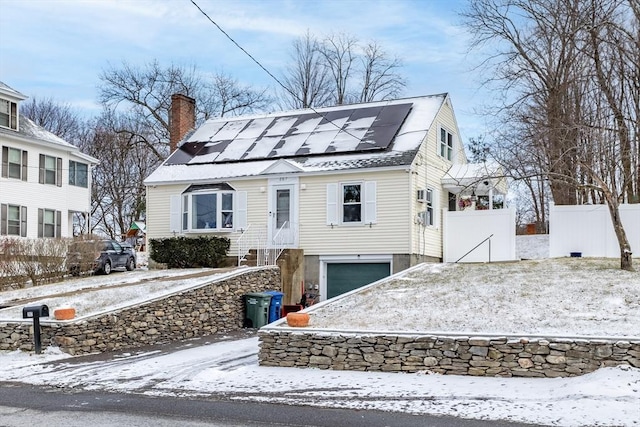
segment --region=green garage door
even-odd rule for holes
[[[376,281],[390,275],[390,263],[327,263],[327,298],[331,298]]]

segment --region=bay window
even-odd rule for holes
[[[186,191],[182,196],[182,231],[229,230],[234,228],[234,196],[235,192],[231,189],[225,190],[219,187],[217,191],[211,191],[216,187],[205,190]]]

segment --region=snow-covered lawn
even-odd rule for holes
[[[61,353],[55,348],[48,348],[40,355],[18,352],[0,352],[0,381],[19,381],[32,384],[107,390],[155,395],[198,396],[220,395],[228,398],[329,407],[388,410],[424,414],[450,415],[471,418],[518,421],[541,425],[568,426],[640,426],[640,369],[627,366],[604,368],[581,377],[548,379],[464,377],[447,375],[353,372],[261,367],[257,365],[258,340],[254,337],[189,347],[171,352],[120,353],[107,360],[88,362]],[[466,265],[427,265],[415,269],[407,275],[316,307],[312,319],[315,327],[379,330],[415,330],[499,333],[626,336],[628,340],[640,341],[640,273],[620,272],[617,260],[587,259],[544,260],[544,250],[534,248],[529,251],[532,260],[514,263]],[[144,298],[155,285],[157,293],[172,291],[166,286],[193,286],[198,277],[164,280],[165,285],[154,283],[161,278],[186,273],[178,270],[118,273],[0,294],[0,304],[29,298],[34,302],[48,303],[54,294],[65,293],[80,298],[72,303],[97,306],[104,310],[118,306],[123,298]],[[118,289],[130,289],[114,298]]]
[[[583,258],[560,258],[496,264],[426,264],[398,277],[324,304],[311,311],[310,327],[347,330],[386,331],[432,331],[467,334],[527,334],[540,335],[640,337],[640,273],[619,270],[619,260]]]

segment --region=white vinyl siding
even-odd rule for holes
[[[299,247],[304,249],[305,255],[407,253],[409,248],[409,228],[410,216],[408,208],[409,175],[403,169],[361,174],[337,174],[302,177],[299,183],[305,187],[300,192],[300,234]],[[375,194],[375,198],[365,196],[363,200],[363,223],[356,225],[344,225],[340,224],[340,183],[362,182],[365,194],[369,189],[370,194]],[[320,217],[324,212],[325,218]]]
[[[147,239],[167,238],[182,233],[182,194],[189,185],[167,185],[165,186],[147,187]],[[219,236],[229,238],[231,242],[229,256],[235,256],[237,251],[236,241],[241,235],[240,230],[245,230],[251,225],[266,224],[267,212],[267,192],[261,192],[259,188],[266,188],[267,180],[245,181],[230,182],[236,190],[235,194],[234,227],[233,232],[216,230],[202,234]],[[199,233],[195,232],[190,234],[196,235]]]
[[[452,157],[455,163],[466,163],[466,158],[458,134],[458,127],[450,103],[445,103],[436,117],[419,152],[422,156],[412,165],[412,184],[413,198],[410,205],[413,219],[410,233],[411,253],[437,258],[442,258],[442,209],[448,207],[448,193],[442,190],[441,183],[442,176],[450,167],[452,162],[448,161],[440,155],[440,131],[442,127],[454,134]],[[428,188],[434,190],[432,195],[434,226],[425,226],[421,224],[421,220],[427,204],[418,202],[415,196],[418,190],[424,190]]]
[[[90,212],[91,195],[90,191],[91,183],[91,176],[87,175],[87,187],[69,185],[69,178],[67,168],[61,165],[68,165],[70,161],[84,160],[69,154],[66,147],[62,149],[44,144],[31,144],[22,140],[14,141],[3,135],[0,145],[2,146],[2,173],[0,177],[0,204],[19,206],[26,208],[26,213],[21,216],[21,221],[26,221],[20,232],[21,236],[34,239],[38,237],[38,210],[43,208],[60,212],[60,224],[56,223],[60,237],[72,237],[74,216]],[[55,176],[56,185],[43,185],[39,183],[40,154],[55,159]],[[19,178],[9,178],[9,151],[12,147],[19,154],[11,156],[16,160],[20,158],[20,163],[12,161],[12,175],[19,174]]]

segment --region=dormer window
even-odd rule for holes
[[[12,129],[17,131],[17,103],[9,101],[4,99],[0,99],[0,126]]]

